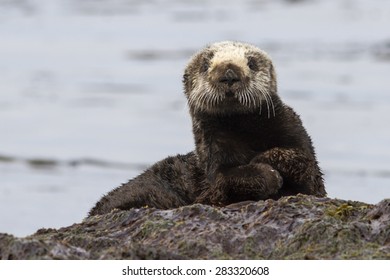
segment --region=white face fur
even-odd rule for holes
[[[268,117],[275,113],[272,99],[272,95],[276,95],[276,76],[274,72],[271,59],[265,52],[258,48],[251,45],[237,42],[224,41],[210,45],[192,57],[185,71],[184,80],[185,90],[190,108],[194,112],[203,112],[213,114],[229,114],[258,111],[260,114],[264,103],[268,113]],[[233,70],[234,82],[227,83],[225,77],[230,70]]]
[[[238,48],[235,46],[224,42],[214,45],[215,52],[213,57],[210,62],[210,69],[213,69],[219,65],[223,63],[228,62],[232,63],[240,67],[244,72],[247,75],[249,71],[249,68],[247,67],[248,61],[245,50],[244,48]]]
[[[245,74],[249,74],[250,70],[248,66],[248,56],[252,53],[258,53],[265,58],[270,61],[271,61],[270,57],[262,50],[251,45],[236,42],[225,41],[217,43],[210,46],[210,49],[214,51],[214,55],[211,61],[210,66],[212,68],[217,66],[224,62],[229,61],[235,64],[244,70]]]

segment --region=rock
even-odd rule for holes
[[[254,202],[242,202],[221,208],[197,204],[170,210],[161,210],[146,208],[123,211],[116,210],[105,215],[86,218],[82,223],[59,229],[42,229],[29,237],[19,238],[6,234],[0,234],[0,259],[390,259],[390,199],[384,200],[376,205],[370,205],[366,203],[299,195],[279,199]]]

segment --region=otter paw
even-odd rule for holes
[[[257,177],[263,178],[264,182],[264,186],[269,192],[269,194],[276,194],[283,184],[283,179],[279,172],[271,166],[267,164],[260,163],[252,165],[257,169],[258,173]]]
[[[277,194],[283,183],[283,180],[279,172],[267,164],[260,163],[258,164],[252,164],[235,167],[225,171],[224,174],[220,174],[217,178],[217,185],[227,197],[230,202],[234,202],[248,200],[254,200],[267,199]]]

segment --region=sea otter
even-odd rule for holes
[[[122,209],[149,207],[164,209],[174,208],[195,203],[201,203],[222,206],[241,201],[251,200],[277,199],[283,196],[303,193],[322,197],[326,195],[322,174],[318,164],[312,142],[299,117],[292,109],[283,103],[278,94],[275,70],[270,57],[261,49],[246,43],[226,41],[211,44],[193,56],[185,69],[183,78],[184,90],[192,120],[193,131],[195,142],[195,150],[187,154],[169,157],[155,164],[140,175],[106,194],[90,211],[89,215],[104,214],[115,208]]]

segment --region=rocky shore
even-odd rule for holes
[[[390,199],[386,199],[375,205],[359,202],[299,195],[275,200],[236,203],[222,208],[197,204],[170,210],[161,210],[146,208],[123,211],[118,210],[105,215],[86,218],[83,222],[59,229],[42,229],[31,235],[20,239],[8,234],[0,234],[0,259],[390,259]]]

